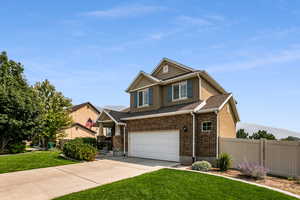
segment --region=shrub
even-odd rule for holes
[[[77,138],[80,139],[84,142],[82,143],[88,144],[96,148],[97,148],[97,140],[94,138],[88,137],[85,137],[81,138]]]
[[[8,148],[9,153],[14,154],[18,153],[22,153],[25,152],[26,148],[26,143],[24,142],[19,142],[21,143],[10,144]]]
[[[97,151],[94,147],[88,144],[83,143],[83,140],[79,139],[74,139],[64,144],[63,149],[63,153],[67,156],[74,159],[79,160],[83,160],[90,161],[95,160],[96,155]]]
[[[211,165],[209,162],[205,161],[198,161],[192,164],[192,168],[193,170],[202,171],[206,171],[210,170],[212,166]]]
[[[266,175],[269,170],[263,166],[256,163],[242,162],[244,163],[239,164],[238,169],[241,171],[242,175],[250,177],[257,179],[264,179]]]
[[[222,153],[222,155],[221,153],[217,161],[217,164],[221,171],[227,171],[231,166],[231,164],[232,160],[230,155],[226,153]]]

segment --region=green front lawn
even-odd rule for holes
[[[210,175],[169,169],[163,169],[158,171],[157,171],[132,178],[123,180],[84,191],[67,195],[56,199],[57,200],[113,200],[117,199],[140,200],[161,200],[165,199],[180,200],[189,200],[193,199],[210,200],[280,200],[297,199],[274,191],[240,182]]]
[[[0,173],[4,173],[18,171],[27,170],[31,169],[42,168],[61,165],[71,164],[76,163],[76,162],[60,158],[59,153],[58,151],[40,151],[38,152],[34,152],[17,154],[9,155],[4,155],[0,156]]]

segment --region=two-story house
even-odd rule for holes
[[[156,66],[151,74],[146,73],[142,71],[137,75],[129,86],[126,91],[130,94],[130,108],[121,112],[105,109],[100,115],[98,121],[102,127],[111,127],[113,131],[113,149],[120,152],[125,155],[136,157],[174,161],[185,163],[190,163],[196,160],[205,160],[214,161],[217,157],[219,153],[218,148],[218,137],[229,137],[234,138],[236,134],[236,123],[240,120],[236,106],[236,102],[231,94],[226,91],[208,74],[204,71],[194,69],[166,58],[163,58],[160,63]]]
[[[98,132],[99,132],[99,127],[95,126],[95,123],[100,114],[100,111],[93,105],[89,102],[84,102],[86,103],[79,104],[72,107],[70,115],[73,121],[73,124],[68,128],[64,130],[65,134],[65,139],[72,139],[80,137],[91,137],[95,138],[96,137]]]

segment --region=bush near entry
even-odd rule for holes
[[[63,153],[68,157],[78,160],[82,160],[91,161],[95,160],[96,155],[97,151],[96,148],[95,148],[89,144],[86,144],[79,138],[72,140],[64,144],[63,149]]]

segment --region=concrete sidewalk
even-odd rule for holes
[[[158,161],[160,166],[156,165],[154,160],[151,161],[154,165],[144,165],[141,163],[131,163],[112,160],[104,160],[61,166],[24,171],[2,174],[0,174],[0,200],[47,200],[52,198],[79,191],[109,183],[123,179],[143,174],[144,173],[154,171],[163,167],[168,167],[172,166],[172,163]]]

